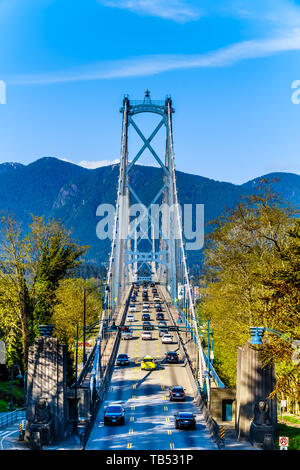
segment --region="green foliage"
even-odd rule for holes
[[[285,424],[279,423],[277,428],[278,434],[278,439],[275,443],[276,450],[277,449],[279,449],[279,438],[280,436],[284,436],[289,438],[289,445],[288,450],[300,450],[300,428],[289,426]]]
[[[292,209],[282,206],[276,195],[272,194],[270,187],[264,184],[264,191],[247,199],[234,210],[226,213],[216,222],[216,227],[210,235],[208,246],[205,251],[205,273],[202,279],[202,312],[208,318],[213,329],[216,361],[216,369],[227,384],[233,386],[236,378],[236,362],[237,348],[246,342],[250,334],[249,326],[264,326],[271,329],[275,329],[295,339],[300,338],[299,316],[299,222],[293,217],[295,213]],[[275,393],[293,394],[295,400],[299,400],[299,367],[291,363],[292,348],[276,336],[267,335],[269,341],[264,350],[263,359],[266,364],[272,360],[276,362],[278,379]]]
[[[38,325],[42,323],[48,323],[51,319],[55,302],[55,294],[60,281],[81,263],[80,257],[84,254],[87,248],[79,246],[71,240],[70,233],[58,222],[54,221],[44,222],[43,218],[32,216],[32,222],[26,236],[22,235],[21,228],[12,217],[3,217],[0,245],[1,249],[0,262],[0,331],[4,338],[6,343],[8,367],[16,362],[25,368],[27,360],[28,348],[38,333]]]

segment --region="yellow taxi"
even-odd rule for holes
[[[141,364],[141,369],[144,370],[155,370],[156,368],[156,364],[154,358],[151,356],[146,356],[142,359]]]

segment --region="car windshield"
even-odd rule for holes
[[[179,392],[177,391],[183,391],[183,388],[180,386],[174,386],[172,390],[175,391]]]
[[[170,352],[169,351],[168,356],[172,356],[176,357],[177,355],[177,353],[175,352]]]
[[[125,354],[121,354],[117,357],[120,359],[127,359],[128,356]]]
[[[108,406],[106,410],[107,413],[121,413],[122,410],[120,406]]]
[[[186,419],[193,419],[193,415],[190,413],[179,413],[178,416],[179,418]]]
[[[166,334],[165,333],[164,338],[172,338],[172,336],[168,334]]]
[[[151,357],[146,357],[142,360],[149,362],[149,361],[153,361],[153,358]]]

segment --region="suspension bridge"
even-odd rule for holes
[[[148,89],[142,101],[132,101],[125,96],[121,110],[122,118],[121,157],[110,252],[102,313],[97,341],[74,386],[77,400],[79,391],[84,387],[90,389],[90,409],[94,415],[85,444],[85,449],[173,449],[178,448],[213,449],[217,446],[206,429],[204,417],[197,405],[197,398],[208,402],[210,395],[211,387],[224,387],[202,347],[200,327],[195,311],[193,294],[189,277],[182,226],[182,221],[177,192],[173,143],[172,117],[174,110],[171,98],[167,97],[164,101],[152,101]],[[162,173],[161,186],[156,188],[150,203],[145,203],[131,182],[132,169],[136,166],[145,151],[149,151]],[[125,426],[104,426],[105,407],[112,403],[121,405],[125,411]],[[194,414],[197,423],[196,429],[183,433],[174,427],[175,415],[178,411]],[[150,136],[146,137],[137,123],[136,115],[154,114],[158,120]],[[129,128],[141,139],[141,147],[134,157],[129,160],[131,154]],[[170,401],[170,390],[171,386],[182,386],[185,390],[185,400],[181,402]],[[129,367],[117,366],[115,359],[120,353],[129,356]],[[141,361],[146,356],[152,357],[155,369],[146,370],[141,369]],[[170,351],[178,353],[178,363],[170,364],[166,362],[166,354]],[[161,147],[158,151],[151,143],[159,132],[164,134],[160,141]],[[139,216],[132,221],[132,207],[136,208],[138,204]],[[128,329],[133,339],[123,340],[122,335]],[[153,216],[153,205],[159,205],[160,211]],[[168,343],[162,339],[164,334],[169,335]],[[150,332],[151,340],[146,339],[145,331]],[[146,312],[149,316],[149,322],[144,322]]]

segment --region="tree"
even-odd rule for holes
[[[27,362],[28,348],[38,333],[38,325],[42,322],[48,322],[51,317],[55,300],[55,291],[60,280],[64,277],[81,262],[80,258],[88,247],[81,247],[71,240],[71,234],[57,221],[45,222],[42,217],[32,217],[33,221],[26,236],[22,235],[21,226],[10,216],[2,218],[0,245],[1,249],[0,260],[0,326],[8,341],[8,363],[12,362],[15,356],[20,357],[19,351],[21,346],[24,366]]]
[[[56,292],[56,302],[53,311],[52,322],[55,326],[55,334],[58,339],[67,346],[69,362],[69,377],[71,377],[72,365],[73,366],[76,347],[76,326],[78,323],[80,335],[82,336],[84,323],[84,307],[86,314],[86,328],[99,320],[102,310],[102,304],[99,280],[95,279],[84,280],[79,278],[70,278],[61,280]],[[81,342],[84,340],[81,338]]]
[[[203,302],[202,311],[210,320],[214,333],[214,341],[216,356],[215,364],[222,378],[230,385],[235,384],[237,347],[245,343],[249,336],[249,327],[257,325],[272,328],[276,325],[282,327],[280,320],[280,310],[272,311],[272,319],[268,316],[271,292],[275,295],[270,284],[270,273],[280,272],[283,266],[283,257],[289,243],[288,231],[293,231],[295,225],[294,210],[281,205],[276,195],[272,194],[270,187],[265,184],[263,191],[239,204],[237,208],[224,214],[216,223],[216,227],[210,235],[205,253],[205,270],[202,282],[203,286],[202,293]],[[287,330],[284,326],[283,332]]]

